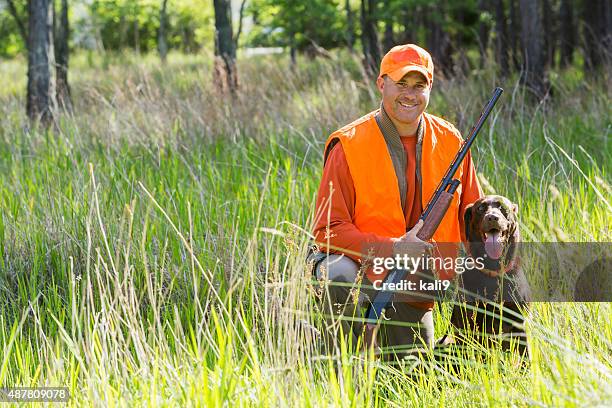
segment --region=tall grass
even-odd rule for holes
[[[286,59],[248,59],[240,62],[241,91],[234,100],[212,89],[209,57],[173,55],[163,67],[152,56],[88,62],[79,55],[70,70],[75,110],[60,116],[51,131],[30,129],[24,116],[24,61],[0,62],[0,341],[0,386],[69,386],[74,404],[113,405],[330,405],[563,405],[568,406],[607,405],[612,401],[610,352],[612,341],[611,304],[533,304],[526,319],[532,358],[528,369],[520,371],[518,357],[495,350],[456,371],[444,371],[429,361],[408,361],[402,366],[385,364],[345,352],[341,343],[335,356],[320,356],[314,330],[318,327],[303,261],[321,169],[321,147],[329,132],[378,106],[378,94],[360,73],[357,61],[305,61],[292,72]],[[528,241],[609,241],[611,223],[609,175],[610,91],[607,80],[584,82],[572,70],[558,74],[554,101],[546,106],[532,104],[514,79],[500,81],[490,69],[474,77],[435,82],[429,111],[453,120],[465,132],[495,85],[507,88],[501,104],[477,143],[474,157],[485,188],[508,196],[519,204],[522,233]],[[437,335],[448,330],[448,310],[442,306],[436,315]]]

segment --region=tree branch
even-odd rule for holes
[[[239,15],[238,28],[234,38],[235,49],[237,50],[238,46],[238,42],[242,29],[243,18],[245,6],[247,0],[242,0],[240,8]]]
[[[28,38],[26,30],[24,25],[17,12],[17,10],[14,4],[13,0],[6,0],[8,5],[10,14],[12,15],[16,22],[18,26],[20,34],[27,49],[28,43]]]

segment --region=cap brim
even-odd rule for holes
[[[429,85],[431,83],[431,79],[430,79],[428,71],[424,68],[420,66],[412,65],[408,65],[391,72],[387,74],[392,80],[396,82],[402,79],[407,73],[412,72],[418,72],[422,74],[426,79]]]

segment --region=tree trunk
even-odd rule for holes
[[[393,31],[392,26],[392,24],[385,24],[385,30],[383,38],[383,53],[385,53],[389,51],[395,44]]]
[[[401,35],[401,42],[404,44],[412,43],[417,44],[421,43],[419,36],[419,31],[422,26],[424,26],[422,18],[424,17],[423,7],[417,3],[409,7],[403,8],[401,13],[404,29]]]
[[[520,31],[521,33],[520,25],[520,21],[519,14],[517,8],[518,0],[509,0],[510,4],[509,11],[510,9],[510,33],[509,38],[510,44],[510,48],[512,55],[512,64],[515,71],[520,71],[521,67],[520,58],[522,48],[521,44]]]
[[[582,46],[584,57],[585,70],[592,71],[599,65],[598,56],[596,49],[598,42],[597,34],[598,16],[598,1],[587,1],[583,0],[583,16],[584,20],[583,29],[583,42]]]
[[[54,62],[53,53],[52,28],[53,23],[52,6],[51,0],[29,0],[28,5],[29,20],[28,29],[28,70],[27,101],[26,112],[31,121],[39,120],[44,125],[48,125],[52,118],[52,112],[55,104],[54,97],[55,90],[51,74],[51,67]]]
[[[413,22],[413,17],[416,12],[417,6],[413,6],[412,9],[404,8],[401,12],[401,20],[403,24],[403,30],[401,34],[400,33],[400,38],[403,44],[412,43],[416,43],[413,36],[412,32],[415,28]]]
[[[236,63],[236,51],[234,46],[232,25],[231,12],[231,4],[230,0],[214,0],[215,26],[215,57],[214,80],[218,88],[224,92],[229,90],[232,94],[238,89],[238,81]]]
[[[503,2],[504,0],[495,0],[495,11],[496,49],[496,58],[500,68],[500,75],[503,77],[507,77],[509,72],[508,53],[507,28]]]
[[[523,48],[523,73],[522,78],[523,82],[532,93],[541,101],[548,93],[548,82],[546,76],[545,57],[543,28],[542,23],[540,1],[534,0],[520,0],[520,6]]]
[[[162,6],[160,12],[160,21],[158,33],[158,51],[161,61],[164,62],[166,61],[168,49],[166,37],[167,13],[167,0],[162,0]]]
[[[554,21],[554,16],[552,6],[550,0],[542,0],[543,31],[544,35],[544,46],[545,62],[548,67],[552,67],[554,63],[554,59],[556,38],[555,32]]]
[[[347,26],[346,39],[349,50],[352,54],[354,51],[355,36],[354,17],[354,13],[350,5],[350,0],[345,0],[345,7],[347,22]]]
[[[128,30],[128,23],[124,13],[122,14],[120,18],[119,27],[119,49],[123,49],[125,47]],[[127,9],[122,10],[125,12],[126,10]]]
[[[290,58],[291,69],[294,70],[297,68],[297,51],[295,43],[295,33],[290,31],[289,36]]]
[[[294,45],[291,45],[290,48],[290,55],[291,69],[294,70],[297,68],[297,51]]]
[[[137,54],[140,54],[140,44],[139,27],[139,23],[137,18],[135,18],[134,23],[134,48]]]
[[[456,67],[461,75],[466,75],[470,70],[469,60],[466,52],[460,52],[458,56],[458,60],[456,63]],[[466,39],[463,30],[456,30],[454,37],[451,41],[456,45],[457,49],[461,50],[465,50],[467,48]],[[460,5],[457,9],[456,19],[460,26],[467,26],[465,17],[466,11],[466,6]]]
[[[586,70],[592,72],[604,64],[608,63],[610,58],[612,41],[611,30],[611,6],[607,0],[598,0],[588,1],[584,0],[584,4],[584,42],[583,46],[584,52],[585,66]]]
[[[433,59],[434,65],[439,72],[447,74],[453,74],[452,47],[450,43],[450,39],[448,33],[443,29],[444,23],[444,18],[446,7],[446,2],[440,2],[435,9],[431,6],[426,9],[426,18],[427,22],[425,25],[429,28],[426,41],[427,47]],[[445,12],[440,12],[441,9]]]
[[[361,0],[361,13],[362,35],[362,43],[364,54],[364,67],[369,75],[374,76],[378,74],[381,57],[381,52],[376,29],[376,18],[375,14],[376,6],[376,0]]]
[[[573,54],[575,46],[576,31],[573,13],[573,7],[570,3],[570,0],[561,0],[560,11],[560,26],[564,28],[560,30],[560,64],[562,68],[572,64],[573,60]]]
[[[385,16],[384,14],[385,19],[384,23],[385,29],[383,37],[383,52],[385,53],[389,51],[395,44],[393,30],[393,16],[390,11],[390,7],[389,0],[385,0],[384,6],[385,8]]]
[[[68,79],[69,53],[69,40],[70,32],[68,14],[68,0],[61,0],[61,7],[59,21],[57,27],[55,42],[56,74],[56,94],[58,105],[65,109],[70,109],[72,105],[71,102],[70,89]]]
[[[603,54],[605,57],[605,61],[608,65],[612,56],[612,4],[608,1],[602,1],[603,12],[601,16],[603,25],[602,27],[603,42]]]
[[[487,10],[487,6],[488,2],[485,0],[478,0],[478,9],[481,14],[479,22],[478,35],[479,48],[480,56],[480,67],[483,68],[487,57],[487,53],[490,29],[488,21],[485,21],[482,17],[483,13]]]

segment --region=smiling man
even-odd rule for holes
[[[309,256],[316,278],[335,282],[327,288],[323,306],[328,314],[351,316],[340,322],[345,334],[352,336],[355,345],[363,325],[351,322],[375,294],[375,290],[362,288],[356,297],[350,285],[356,285],[363,279],[364,286],[377,287],[386,274],[375,271],[364,263],[366,255],[381,257],[418,256],[432,246],[415,237],[422,224],[419,217],[460,146],[462,140],[460,134],[452,124],[426,112],[433,83],[434,68],[430,53],[415,45],[407,44],[392,48],[383,58],[376,84],[383,98],[380,108],[341,128],[328,138],[324,153],[324,168],[317,199],[314,234],[318,249]],[[432,309],[434,304],[429,301],[417,302],[394,302],[393,308],[384,312],[387,319],[399,321],[399,325],[387,324],[381,331],[379,344],[389,346],[416,344],[432,345],[434,338]],[[462,182],[449,209],[433,238],[437,242],[460,242],[463,237],[463,217],[466,206],[482,196],[469,152],[456,175]],[[360,267],[365,273],[365,278],[359,274]]]

